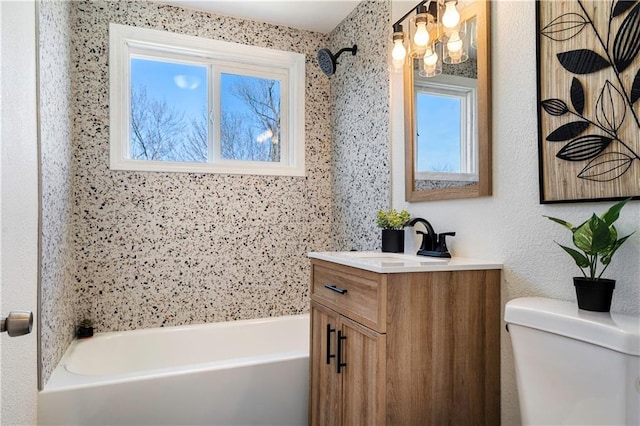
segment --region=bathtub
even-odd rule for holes
[[[283,317],[188,326],[159,328],[120,332],[100,333],[91,338],[73,341],[38,397],[38,423],[42,425],[56,424],[67,425],[307,425],[308,398],[309,314]]]

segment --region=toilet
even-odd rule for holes
[[[513,346],[517,386],[523,425],[640,425],[640,317],[613,313],[600,313],[580,310],[575,303],[537,297],[512,299],[505,305],[505,319]]]

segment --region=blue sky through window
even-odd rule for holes
[[[460,134],[461,118],[460,114],[461,104],[460,99],[446,96],[423,93],[418,93],[416,109],[417,117],[416,122],[421,125],[416,129],[418,133],[417,144],[417,171],[422,172],[446,172],[453,173],[460,172]]]
[[[248,77],[240,75],[225,73],[221,73],[221,80],[220,90],[221,98],[221,107],[223,111],[230,113],[248,113],[249,111],[246,104],[238,100],[237,96],[233,92],[235,87],[245,79],[249,78]]]
[[[304,151],[305,54],[133,26],[110,23],[109,27],[110,119],[110,166],[112,170],[237,174],[279,176],[306,176]]]
[[[257,161],[280,161],[280,98],[281,92],[279,80],[222,72],[220,76],[220,105],[222,117],[221,148],[222,159],[237,159]],[[225,121],[232,124],[226,126]]]
[[[208,66],[146,59],[132,57],[130,61],[131,94],[130,117],[130,154],[133,159],[160,161],[195,162],[206,162],[208,158],[207,100]]]
[[[130,64],[132,129],[131,150],[132,158],[168,161],[207,161],[210,139],[207,125],[208,99],[209,65],[184,63],[133,57]],[[226,73],[220,73],[220,98],[221,114],[216,132],[220,130],[222,158],[230,160],[280,161],[280,150],[278,145],[280,134],[280,81],[276,80]]]
[[[172,62],[167,62],[136,58],[131,58],[131,84],[133,88],[146,87],[148,98],[167,102],[170,107],[174,107],[178,110],[185,113],[185,118],[198,117],[207,107],[207,88],[208,84],[207,71],[207,66],[203,65],[187,64]]]

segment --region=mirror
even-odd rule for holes
[[[491,116],[489,42],[490,37],[489,16],[490,1],[486,0],[477,0],[464,5],[459,1],[461,19],[466,20],[465,44],[468,48],[469,61],[459,64],[442,64],[442,73],[434,77],[422,77],[420,72],[423,68],[423,58],[409,60],[404,68],[405,128],[405,189],[406,201],[412,202],[476,197],[491,195]]]

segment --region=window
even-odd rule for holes
[[[477,180],[477,151],[475,137],[477,124],[474,113],[477,94],[476,80],[462,77],[442,75],[428,81],[416,82],[415,87],[416,122],[421,125],[417,129],[415,167],[417,180],[464,180],[472,181]]]
[[[110,167],[117,170],[180,172],[199,172],[304,176],[304,55],[295,53],[114,24],[110,24]]]

